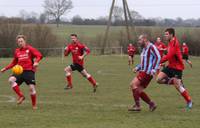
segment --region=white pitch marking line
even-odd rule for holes
[[[81,103],[83,104],[79,104],[79,106],[89,106],[89,105],[97,107],[101,107],[110,106],[118,108],[120,107],[121,108],[127,107],[127,105],[123,104],[119,104],[107,105],[103,104],[89,103]],[[59,102],[47,101],[40,101],[40,99],[38,103],[41,104],[54,104],[67,105],[71,106],[72,105],[77,105],[75,103],[71,104],[63,102]],[[2,101],[0,101],[1,103],[4,102],[11,103],[16,102],[16,98],[14,96],[4,95],[0,95],[0,97],[8,98],[8,100]],[[26,101],[23,103],[30,103],[30,101]]]
[[[119,74],[112,73],[106,72],[101,71],[103,70],[99,70],[98,69],[97,74],[104,75],[117,76],[119,76]]]
[[[0,97],[8,98],[8,100],[4,101],[0,101],[1,102],[7,102],[12,103],[16,101],[16,100],[14,96],[4,95],[0,95]]]

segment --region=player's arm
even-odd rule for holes
[[[17,57],[16,56],[16,52],[14,56],[14,57],[11,63],[5,67],[1,69],[2,74],[4,71],[5,73],[5,71],[10,69],[16,65],[18,61]]]
[[[176,59],[180,62],[182,62],[182,55],[179,45],[176,45],[176,56],[175,54]]]
[[[159,63],[163,63],[167,61],[171,58],[176,57],[176,53],[177,49],[176,50],[177,45],[176,47],[177,43],[175,43],[175,45],[170,46],[170,51],[168,51],[168,53],[164,56],[161,58],[161,62]]]
[[[160,54],[156,47],[154,46],[151,47],[151,52],[155,59],[154,64],[153,62],[153,67],[151,73],[152,75],[156,75],[155,74],[159,66],[160,62],[161,59]]]
[[[64,56],[68,56],[70,53],[71,52],[69,46],[66,46],[64,52]]]
[[[167,46],[163,43],[161,50],[164,51],[168,50],[167,49]]]
[[[89,54],[90,54],[90,49],[88,47],[84,46],[83,49],[83,55],[81,56],[79,56],[80,61],[81,60],[86,56]]]
[[[36,67],[38,66],[40,61],[43,57],[41,53],[36,49],[32,47],[30,48],[32,55],[33,53],[34,58],[35,58],[33,66]]]
[[[141,70],[141,64],[140,64],[136,65],[136,66],[133,70],[134,74],[135,73]]]

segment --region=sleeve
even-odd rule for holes
[[[65,47],[64,54],[66,56],[68,56],[71,51],[69,47],[69,45]]]
[[[156,47],[154,46],[151,47],[152,55],[154,56],[155,60],[153,62],[153,70],[157,70],[159,66],[160,62],[161,59],[160,54]]]
[[[14,57],[11,63],[5,67],[5,70],[11,69],[13,67],[18,63],[18,59],[16,55],[16,53],[15,51]]]
[[[169,58],[171,58],[175,56],[176,56],[177,52],[177,45],[179,48],[178,43],[179,42],[174,42],[175,44],[168,46],[170,47],[170,51],[168,51],[167,55],[163,56],[161,60],[161,63],[163,63],[169,60]]]
[[[168,47],[163,43],[162,44],[162,48],[165,49]]]
[[[43,57],[41,53],[36,49],[32,47],[30,47],[30,50],[33,55],[35,59],[35,62],[39,62]]]
[[[175,49],[176,53],[175,56],[178,61],[181,62],[182,62],[182,55],[179,44],[177,43],[175,47],[176,47],[176,51]]]

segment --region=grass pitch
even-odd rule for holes
[[[184,111],[185,104],[183,99],[173,87],[156,84],[154,79],[146,90],[146,91],[157,104],[158,108],[153,112],[148,112],[148,106],[142,101],[142,112],[128,112],[126,107],[133,104],[132,94],[129,88],[129,83],[135,75],[131,70],[127,62],[127,56],[119,57],[121,56],[87,56],[85,67],[94,77],[100,84],[96,94],[92,94],[92,87],[88,81],[77,72],[73,72],[73,83],[74,87],[72,90],[66,91],[63,89],[65,85],[63,68],[72,62],[70,57],[68,57],[63,64],[61,58],[44,58],[41,63],[36,76],[37,83],[38,103],[39,110],[34,111],[31,109],[31,105],[28,88],[24,83],[21,88],[25,94],[26,98],[25,102],[21,106],[16,106],[15,95],[8,84],[7,79],[11,72],[9,71],[0,76],[0,116],[0,128],[147,128],[145,127],[152,128],[199,128],[200,122],[200,103],[199,99],[200,95],[200,88],[199,84],[200,80],[200,58],[192,57],[194,67],[191,69],[187,64],[184,74],[184,82],[190,93],[195,104],[191,111]],[[0,59],[2,68],[10,62],[10,59]],[[137,64],[139,60],[137,55],[135,64]]]

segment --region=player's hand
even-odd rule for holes
[[[79,56],[79,58],[78,56],[79,60],[83,60],[84,56]]]
[[[0,70],[1,73],[3,73],[7,70],[4,68],[3,68]]]
[[[156,70],[152,69],[154,70],[151,70],[151,75],[154,76],[156,75]]]
[[[39,63],[38,62],[34,62],[33,67],[38,67],[39,65]]]
[[[137,69],[137,67],[133,69],[133,71],[135,74],[138,70]]]
[[[154,70],[151,70],[151,74],[155,80],[156,78],[156,70],[152,69]]]

